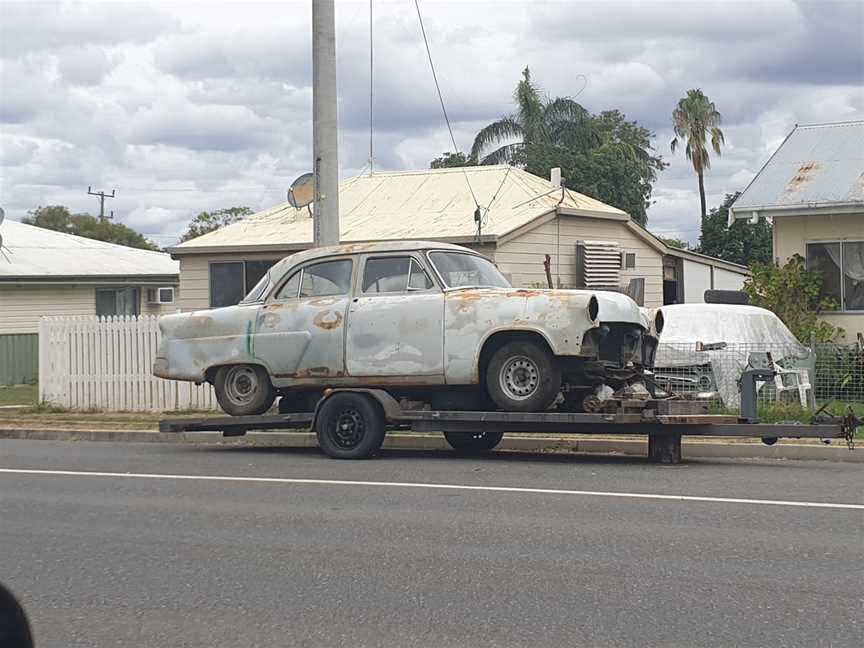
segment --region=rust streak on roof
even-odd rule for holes
[[[815,175],[821,170],[822,165],[815,161],[809,161],[800,165],[797,171],[785,187],[785,194],[794,193],[798,191],[805,185],[812,180]]]

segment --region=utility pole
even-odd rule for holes
[[[313,225],[313,247],[339,244],[338,147],[335,30],[335,15],[334,0],[312,0],[313,54],[313,167],[315,178],[314,220]]]
[[[100,198],[100,212],[99,217],[100,221],[105,221],[105,214],[104,210],[105,206],[105,198],[115,198],[115,190],[112,189],[112,191],[110,195],[103,192],[93,192],[90,186],[88,186],[88,195],[92,195],[96,196]],[[113,218],[113,210],[110,217]]]

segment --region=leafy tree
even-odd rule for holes
[[[706,203],[704,185],[704,172],[710,168],[710,157],[706,144],[707,138],[710,134],[711,147],[719,157],[721,153],[720,147],[725,143],[724,135],[720,128],[722,117],[714,105],[700,89],[687,90],[687,96],[681,99],[672,114],[674,137],[671,143],[671,150],[674,155],[680,141],[684,140],[686,158],[691,161],[698,178],[702,222],[706,217]]]
[[[159,250],[160,248],[141,234],[125,225],[105,219],[100,219],[86,213],[72,214],[67,207],[59,205],[51,205],[31,210],[23,220],[26,224],[120,245],[147,250]]]
[[[755,225],[743,220],[737,220],[729,227],[728,222],[728,211],[741,192],[726,195],[721,207],[713,208],[703,221],[699,245],[697,251],[732,262],[747,265],[755,262],[762,263],[770,263],[772,259],[772,225],[765,219],[760,219]]]
[[[514,94],[517,111],[483,128],[475,138],[471,156],[482,164],[508,163],[520,166],[537,176],[548,177],[550,168],[561,167],[565,186],[624,210],[638,222],[644,224],[654,181],[658,172],[667,166],[660,157],[652,154],[651,139],[652,133],[616,110],[602,112],[595,116],[570,98],[543,99],[526,68]],[[496,147],[489,153],[485,152],[491,147]]]
[[[686,250],[689,249],[689,244],[685,241],[677,238],[667,237],[658,237],[663,243],[669,247],[674,248]]]
[[[220,209],[211,212],[203,211],[196,216],[190,223],[186,231],[180,238],[180,243],[198,237],[236,222],[254,213],[249,207],[243,206]]]
[[[752,267],[752,277],[745,282],[744,287],[753,305],[762,307],[774,312],[800,341],[807,343],[813,335],[820,342],[830,341],[843,331],[818,318],[822,311],[836,309],[838,305],[835,300],[820,297],[822,278],[819,273],[807,270],[804,259],[799,255],[794,255],[784,266],[777,266],[772,263],[755,263]]]
[[[441,156],[431,161],[430,168],[434,169],[472,166],[476,166],[476,160],[471,156],[461,152],[453,153],[448,151]]]

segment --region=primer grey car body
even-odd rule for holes
[[[153,369],[157,377],[198,382],[211,380],[217,367],[236,364],[263,365],[277,389],[310,386],[385,385],[478,385],[480,360],[484,344],[498,333],[520,331],[542,337],[555,357],[597,359],[602,353],[602,337],[616,325],[644,334],[645,320],[636,304],[624,294],[594,291],[514,289],[495,270],[497,285],[450,287],[434,261],[453,260],[452,254],[467,255],[494,269],[483,257],[459,246],[431,242],[411,241],[337,246],[306,251],[288,257],[277,263],[243,303],[235,306],[163,316],[160,320],[162,340]],[[350,262],[350,287],[341,294],[302,296],[291,292],[292,281],[302,283],[326,262]],[[364,290],[372,263],[407,263],[409,268],[406,285]]]

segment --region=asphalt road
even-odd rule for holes
[[[22,598],[40,647],[115,646],[402,646],[860,646],[864,640],[864,566],[864,471],[860,464],[778,461],[701,461],[679,466],[653,466],[640,459],[499,454],[480,459],[462,459],[448,453],[391,453],[372,461],[338,462],[309,451],[256,448],[0,440],[0,578]],[[681,494],[706,500],[656,499]],[[830,503],[857,504],[860,508],[828,508]]]

